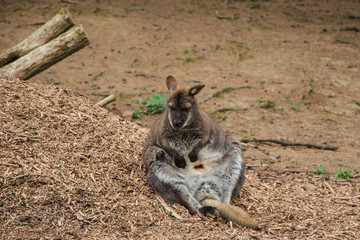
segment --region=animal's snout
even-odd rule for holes
[[[173,123],[174,128],[180,128],[182,126],[183,122],[179,119],[175,119],[174,118]]]

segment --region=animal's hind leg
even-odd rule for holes
[[[145,151],[144,156],[150,164],[148,165],[147,174],[150,184],[155,191],[169,204],[178,203],[188,208],[191,214],[195,214],[201,206],[199,202],[190,194],[185,178],[180,174],[177,167],[171,164],[171,158],[164,150],[160,148],[155,146],[151,146]]]
[[[229,137],[228,141],[231,146],[228,152],[225,156],[228,165],[223,176],[223,182],[224,180],[222,196],[222,201],[229,204],[231,199],[231,198],[239,196],[240,191],[245,179],[244,174],[244,168],[245,168],[240,147],[240,144],[237,139],[233,137]]]

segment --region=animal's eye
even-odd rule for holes
[[[175,107],[174,106],[169,104],[170,105],[168,105],[171,110],[175,110]]]
[[[183,105],[183,110],[187,112],[191,109],[192,105],[192,104],[188,102]]]

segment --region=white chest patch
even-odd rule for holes
[[[206,148],[201,149],[198,155],[198,160],[194,163],[190,161],[186,154],[186,169],[190,175],[197,175],[202,177],[203,178],[210,176],[212,176],[215,172],[222,171],[222,169],[226,166],[221,166],[224,165],[223,160],[222,162],[223,154],[208,147],[204,147]]]

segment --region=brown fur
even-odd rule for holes
[[[179,115],[184,114],[182,110],[186,108],[186,104],[191,104],[191,109],[194,120],[190,122],[186,129],[180,129],[175,131],[168,119],[168,114],[171,109],[168,105],[165,111],[160,118],[158,118],[151,129],[146,145],[154,143],[158,146],[166,150],[169,155],[175,159],[176,165],[183,166],[184,159],[172,150],[169,144],[169,139],[176,133],[190,131],[200,136],[201,141],[197,143],[189,154],[189,157],[192,162],[196,162],[198,151],[211,141],[213,145],[217,146],[219,141],[223,142],[226,136],[217,123],[205,112],[199,108],[194,97],[205,85],[201,84],[198,84],[188,89],[183,89],[185,88],[178,89],[176,85],[176,80],[171,75],[167,79],[167,86],[170,92],[170,95],[168,99],[168,103],[172,103],[175,110],[174,117],[179,117]]]
[[[255,226],[244,213],[229,205],[231,198],[238,196],[244,181],[244,165],[240,148],[240,144],[237,139],[224,133],[218,124],[204,111],[199,108],[194,97],[200,92],[205,85],[197,84],[187,89],[183,88],[178,88],[176,79],[170,75],[165,81],[170,93],[165,112],[155,122],[150,131],[144,147],[143,159],[150,184],[155,191],[169,204],[178,203],[188,208],[191,213],[203,212],[218,210],[223,217],[241,224],[248,223],[248,226]],[[209,196],[209,200],[204,200],[204,196]]]

